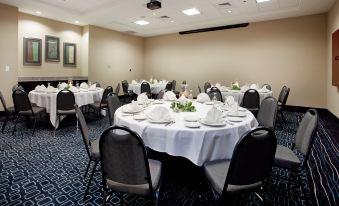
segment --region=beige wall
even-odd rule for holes
[[[98,81],[103,86],[115,85],[125,79],[130,80],[142,77],[143,75],[143,64],[144,42],[143,38],[137,37],[122,33],[93,26],[89,26],[89,68],[88,77],[91,82]],[[129,69],[133,70],[130,73]]]
[[[327,109],[328,109],[334,114],[338,117],[339,117],[339,88],[334,86],[332,86],[332,33],[339,29],[339,2],[337,1],[335,5],[333,7],[328,14],[328,33],[327,31],[328,39],[328,45],[327,66]]]
[[[0,4],[0,90],[3,94],[5,98],[8,107],[9,106],[13,105],[11,96],[12,90],[11,91],[12,86],[18,82],[17,74],[18,64],[18,57],[17,53],[18,49],[18,8]],[[6,72],[5,67],[7,65],[11,68]],[[2,106],[0,103],[0,111],[2,110]]]
[[[249,83],[268,83],[272,85],[276,97],[279,93],[281,88],[285,84],[291,88],[288,104],[301,106],[326,107],[326,40],[326,15],[314,15],[309,16],[251,24],[246,28],[186,35],[173,34],[169,35],[147,38],[145,44],[145,74],[147,78],[152,75],[156,78],[175,79],[179,82],[186,79],[191,88],[197,91],[198,83],[201,87],[205,81],[218,82],[228,85],[237,78],[242,84]]]
[[[83,45],[82,34],[82,27],[53,20],[39,17],[22,13],[19,13],[19,33],[18,40],[19,44],[18,55],[17,53],[19,66],[18,73],[18,77],[52,77],[79,76],[83,75],[87,76],[87,68],[84,68],[84,72],[82,72],[82,62],[83,64],[82,55],[82,49]],[[23,65],[23,37],[27,37],[38,38],[42,39],[42,66],[31,66]],[[55,36],[60,38],[60,62],[45,62],[45,35]],[[77,67],[63,67],[63,42],[73,43],[77,43]]]

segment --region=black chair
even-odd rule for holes
[[[169,90],[165,89],[163,90],[162,90],[157,94],[156,99],[163,99],[164,94]]]
[[[147,98],[151,98],[151,93],[150,84],[147,82],[142,82],[141,85],[141,93],[147,93],[145,94],[149,97]]]
[[[2,132],[3,134],[7,123],[12,116],[13,118],[14,113],[15,115],[14,111],[15,113],[14,107],[8,107],[7,108],[6,103],[1,91],[0,92],[0,99],[5,112],[6,118],[2,126]]]
[[[266,97],[261,103],[260,108],[257,115],[257,118],[256,118],[260,126],[263,126],[269,128],[273,130],[275,127],[276,118],[277,114],[277,108],[278,104],[276,99],[273,97]]]
[[[280,145],[277,146],[274,165],[283,168],[289,169],[297,174],[301,185],[301,179],[299,175],[300,171],[305,168],[307,160],[308,160],[313,144],[316,135],[318,123],[318,112],[314,109],[309,109],[304,116],[298,128],[292,147],[290,148]],[[295,149],[301,155],[303,156],[303,161],[300,160],[298,156],[294,153]]]
[[[93,177],[96,170],[97,165],[100,160],[99,143],[99,138],[95,139],[94,141],[90,141],[89,134],[89,130],[85,119],[83,114],[77,105],[74,105],[75,109],[82,136],[86,151],[89,158],[89,161],[84,175],[84,179],[86,179],[87,174],[89,170],[91,163],[94,162],[94,164],[90,178],[88,182],[85,194],[83,200],[84,202],[88,192],[89,188]]]
[[[138,134],[125,127],[114,126],[105,130],[101,136],[99,146],[102,175],[103,195],[102,194],[103,201],[103,205],[105,205],[107,196],[109,189],[119,192],[133,193],[139,195],[148,196],[156,201],[156,205],[158,204],[158,200],[161,181],[162,163],[156,160],[148,159],[148,155],[144,143]]]
[[[204,164],[203,169],[214,194],[216,199],[221,202],[227,201],[227,197],[236,196],[242,192],[259,191],[263,185],[264,181],[270,177],[274,160],[274,157],[277,145],[277,140],[273,131],[267,128],[261,127],[252,130],[244,134],[235,147],[231,160],[217,160]],[[263,201],[265,200],[257,193],[254,193]]]
[[[113,93],[109,93],[111,94],[108,94],[107,98],[108,112],[109,121],[111,126],[114,125],[114,116],[115,112],[121,105],[121,103],[119,99],[117,94]]]
[[[40,120],[42,118],[41,114],[45,114],[45,117],[47,117],[45,108],[32,106],[32,105],[26,92],[22,90],[18,89],[12,93],[12,96],[15,110],[16,118],[15,124],[13,129],[12,134],[13,135],[16,129],[17,123],[20,117],[22,116],[29,117],[33,117],[34,119],[32,136],[33,136],[35,131],[36,125],[36,121],[39,116]],[[46,124],[47,122],[49,120],[46,120]]]
[[[182,84],[185,85],[187,84],[187,81],[185,80],[183,80]]]
[[[175,91],[176,87],[176,80],[172,80],[172,86],[173,86],[171,90],[174,91]]]
[[[123,98],[125,101],[125,103],[129,103],[130,102],[134,99],[136,95],[135,94],[132,90],[128,90],[129,85],[127,80],[123,80],[122,83],[122,87],[124,95]],[[127,102],[126,100],[127,98]]]
[[[204,85],[204,89],[205,93],[207,93],[207,89],[212,87],[211,83],[207,82],[206,81]]]
[[[119,96],[120,88],[120,83],[118,83],[115,89],[114,93],[118,96]]]
[[[100,126],[101,126],[101,111],[103,110],[107,110],[107,97],[109,93],[113,93],[113,88],[110,86],[108,86],[104,91],[102,97],[100,101],[95,102],[91,104],[90,103],[90,108],[93,110],[94,118],[98,117]]]
[[[256,116],[258,112],[260,105],[259,106],[260,98],[258,91],[254,89],[248,89],[244,94],[243,99],[241,105],[242,107],[246,108],[250,111]]]
[[[279,95],[278,102],[278,112],[280,115],[284,123],[286,123],[286,120],[284,116],[283,112],[285,109],[285,108],[287,101],[290,91],[290,88],[288,88],[285,86],[283,86]]]
[[[96,84],[96,87],[101,87],[101,84],[99,82],[95,82],[92,84]]]
[[[221,94],[220,90],[216,87],[212,87],[207,94],[208,94],[211,100],[212,100],[214,96],[218,99],[216,100],[223,102],[222,94]]]
[[[262,87],[262,88],[266,87],[267,89],[271,91],[272,89],[271,85],[267,84],[263,84]]]
[[[61,119],[61,116],[74,115],[76,114],[75,111],[74,107],[75,103],[75,97],[72,91],[68,90],[60,90],[57,95],[56,110],[56,114],[55,131],[57,127],[57,123],[61,124],[60,123]]]
[[[198,89],[199,93],[203,93],[202,92],[200,85],[198,85]]]
[[[14,91],[19,89],[20,90],[25,91],[23,87],[19,84],[15,84],[14,86],[13,84],[12,91],[13,93]]]
[[[165,89],[169,91],[172,91],[173,87],[173,82],[168,82],[166,85]]]

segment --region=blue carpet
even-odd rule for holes
[[[97,172],[92,183],[87,200],[84,204],[82,200],[87,180],[82,179],[88,160],[80,132],[77,136],[74,120],[66,121],[53,138],[53,128],[46,129],[42,121],[37,127],[36,134],[32,137],[31,132],[24,123],[19,124],[17,133],[13,137],[9,131],[0,135],[0,205],[101,205],[101,173]],[[213,196],[201,169],[197,167],[184,158],[170,156],[166,154],[150,151],[150,157],[161,160],[164,164],[163,182],[161,189],[160,205],[212,205]],[[315,198],[311,195],[316,187],[312,186],[312,193],[308,184],[310,176],[307,170],[302,172],[302,187],[295,181],[297,177],[290,171],[273,167],[272,176],[265,185],[265,198],[273,205],[317,205]],[[278,124],[276,132],[279,143],[287,146],[291,145],[297,126],[297,121],[302,118],[302,113],[286,112],[287,124],[282,129]],[[131,194],[121,194],[115,193],[110,199],[108,205],[153,205],[153,201],[144,197]],[[99,136],[108,125],[107,119],[103,119],[101,128],[96,121],[89,121],[90,133],[93,138]],[[240,205],[261,205],[257,197],[252,194],[246,194],[241,197]],[[314,170],[314,163],[310,163],[308,168]],[[338,189],[333,197],[338,199]],[[8,130],[11,130],[13,126],[9,122]],[[320,131],[319,135],[324,135]]]

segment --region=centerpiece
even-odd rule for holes
[[[171,106],[170,108],[174,110],[172,111],[179,112],[179,111],[186,112],[196,112],[196,108],[195,107],[191,101],[189,101],[185,103],[177,102],[172,102]]]
[[[231,90],[241,90],[239,83],[237,81],[233,83],[231,85]]]

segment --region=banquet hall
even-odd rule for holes
[[[330,206],[339,205],[339,6],[338,0],[92,0],[0,0],[0,205],[141,205],[181,206],[238,205],[298,205]]]

